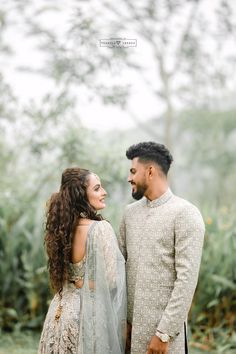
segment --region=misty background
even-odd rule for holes
[[[90,169],[99,175],[108,194],[107,207],[103,214],[112,223],[117,233],[121,216],[126,204],[133,201],[127,179],[130,162],[125,158],[125,151],[131,144],[143,141],[163,142],[170,150],[174,158],[169,178],[172,192],[191,201],[201,210],[206,224],[206,235],[200,277],[189,319],[190,353],[235,353],[236,347],[235,321],[236,313],[236,122],[236,2],[228,0],[153,0],[141,1],[121,0],[117,3],[101,0],[60,0],[11,0],[0,4],[0,219],[0,353],[31,354],[36,353],[38,337],[51,296],[49,288],[43,239],[45,204],[50,195],[59,189],[61,173],[66,167],[78,166]],[[137,47],[100,47],[99,40],[113,38],[137,39]]]

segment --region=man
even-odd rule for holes
[[[130,146],[125,155],[132,161],[128,181],[132,187],[132,196],[138,201],[127,206],[120,228],[120,235],[119,240],[121,249],[126,261],[128,296],[128,327],[132,333],[131,340],[131,354],[180,354],[187,353],[186,330],[187,317],[197,282],[204,236],[204,224],[200,213],[196,207],[187,201],[174,195],[168,187],[167,175],[170,165],[173,160],[171,155],[164,145],[151,142],[145,142]]]

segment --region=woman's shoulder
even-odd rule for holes
[[[113,229],[110,223],[106,220],[102,220],[98,221],[94,224],[96,224],[96,228],[100,230],[113,230]]]
[[[109,222],[105,220],[101,220],[101,221],[96,222],[96,227],[94,230],[94,234],[93,238],[96,243],[104,248],[111,247],[113,248],[116,247],[117,243],[117,239],[116,235],[112,226]]]
[[[97,236],[98,239],[106,237],[105,238],[109,236],[114,237],[115,233],[113,228],[111,224],[106,220],[100,220],[102,221],[97,221],[94,223],[95,227],[94,228],[94,232]]]

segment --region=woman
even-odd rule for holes
[[[45,241],[48,258],[50,281],[53,289],[56,293],[50,305],[45,321],[40,341],[38,354],[123,354],[125,341],[126,307],[125,266],[123,257],[119,250],[114,232],[110,224],[101,217],[97,212],[105,207],[105,201],[106,193],[102,186],[98,176],[87,170],[78,168],[70,168],[63,171],[60,191],[52,195],[49,204],[46,224]]]

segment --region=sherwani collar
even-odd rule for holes
[[[167,191],[158,198],[154,200],[151,201],[144,197],[144,204],[148,207],[152,208],[160,206],[167,202],[173,195],[169,187],[167,190]]]

